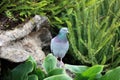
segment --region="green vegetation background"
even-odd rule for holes
[[[68,53],[73,57],[72,61],[70,62],[75,63],[76,60],[79,61],[79,64],[95,65],[97,64],[104,65],[109,68],[114,68],[120,65],[120,0],[16,0],[1,0],[0,3],[0,14],[10,19],[10,20],[15,22],[19,21],[24,22],[26,18],[29,18],[37,14],[38,15],[47,16],[49,20],[51,26],[54,32],[51,33],[56,34],[55,30],[53,29],[58,29],[62,27],[68,27],[68,28],[70,32],[68,36],[70,44],[70,48]],[[5,27],[9,27],[9,24],[8,26]]]

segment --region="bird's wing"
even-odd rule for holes
[[[54,42],[53,43],[54,39],[54,37],[51,41],[50,47],[51,51],[52,52],[53,52],[53,48]]]
[[[55,39],[54,37],[51,41],[50,48],[51,48],[51,52],[55,55],[54,56],[58,57],[63,58],[67,52],[69,48],[69,42],[63,43],[59,43],[55,41]]]
[[[60,57],[63,58],[67,52],[69,48],[69,42],[68,42],[64,44],[61,49],[60,53],[61,53]]]

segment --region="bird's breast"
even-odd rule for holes
[[[55,56],[63,58],[68,50],[69,46],[69,42],[67,41],[62,40],[54,38],[53,38],[51,42],[51,49],[52,51]]]
[[[54,41],[54,42],[53,46],[55,51],[65,51],[66,53],[67,49],[68,51],[69,45],[68,41]]]

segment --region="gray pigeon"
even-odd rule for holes
[[[60,61],[60,65],[63,65],[62,59],[65,55],[67,52],[69,48],[69,43],[67,39],[68,28],[64,27],[65,28],[61,28],[58,35],[54,37],[51,41],[51,46],[50,44],[51,50],[51,51],[56,58]]]

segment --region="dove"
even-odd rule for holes
[[[61,28],[57,36],[56,36],[51,40],[51,44],[50,45],[51,51],[53,54],[58,60],[59,62],[60,60],[60,65],[64,65],[63,64],[62,60],[65,55],[67,52],[69,48],[69,43],[67,38],[68,28],[64,27],[62,28]]]

